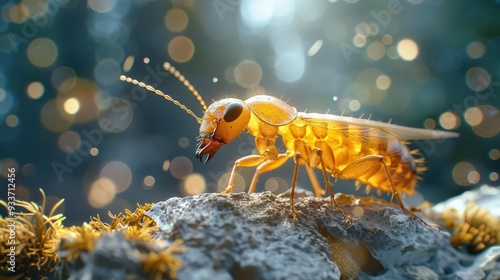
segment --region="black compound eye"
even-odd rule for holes
[[[225,122],[231,122],[237,119],[241,114],[243,110],[243,105],[239,103],[232,103],[228,105],[225,110],[223,116]]]

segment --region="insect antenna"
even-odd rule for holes
[[[158,90],[151,86],[139,81],[135,79],[133,79],[124,75],[120,75],[120,80],[123,81],[137,85],[145,89],[163,97],[167,100],[173,103],[185,111],[190,115],[194,117],[197,121],[197,122],[201,124],[202,120],[202,119],[197,116],[189,109],[178,101],[173,99],[173,98],[159,90]],[[202,99],[203,104],[200,102],[206,111],[206,106]],[[196,92],[196,93],[190,89],[196,97],[197,91]]]
[[[163,65],[164,69],[168,71],[180,81],[197,99],[203,108],[204,112],[208,110],[207,106],[203,99],[199,93],[189,81],[173,66],[168,62],[165,62]]]

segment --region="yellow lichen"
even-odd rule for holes
[[[40,189],[42,197],[42,202],[40,206],[33,202],[16,201],[15,203],[17,212],[22,209],[28,211],[24,213],[17,213],[15,217],[5,218],[0,216],[0,244],[2,253],[0,256],[0,279],[17,279],[34,277],[38,279],[45,279],[52,274],[58,259],[56,251],[56,247],[59,241],[57,237],[57,233],[62,227],[62,221],[66,218],[59,214],[55,215],[57,208],[62,204],[63,200],[56,203],[47,216],[45,215],[46,201],[45,193]],[[15,266],[14,271],[9,270],[9,266],[7,252],[10,252],[11,247],[15,248]],[[7,203],[0,200],[0,204],[8,209]],[[11,230],[16,234],[11,236]],[[15,240],[14,244],[11,240]]]
[[[61,214],[55,214],[58,207],[62,204],[63,200],[59,201],[50,211],[48,215],[44,215],[46,204],[46,197],[44,192],[40,189],[42,196],[41,206],[33,202],[16,201],[16,210],[26,210],[13,217],[0,217],[0,244],[1,248],[0,263],[0,280],[7,279],[28,279],[32,277],[43,279],[53,276],[56,264],[60,262],[73,263],[84,254],[92,252],[97,241],[106,233],[120,232],[130,242],[146,249],[132,251],[141,262],[144,273],[151,279],[175,279],[183,263],[175,256],[185,250],[181,240],[176,240],[171,246],[165,246],[165,242],[160,242],[152,237],[158,229],[153,219],[144,214],[151,208],[152,204],[138,205],[134,212],[126,209],[124,214],[120,213],[116,215],[108,213],[111,220],[110,224],[103,222],[98,215],[80,226],[64,227],[61,222],[66,218]],[[11,247],[15,249],[15,272],[9,271],[8,254]],[[8,204],[0,199],[0,204],[8,210]]]

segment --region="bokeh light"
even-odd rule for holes
[[[188,24],[188,17],[185,11],[181,9],[177,8],[176,8],[169,10],[165,16],[164,21],[165,25],[170,31],[175,32],[180,32],[184,30],[187,26]]]
[[[466,80],[468,87],[474,91],[482,91],[489,87],[491,82],[491,78],[487,71],[484,68],[480,67],[472,67],[467,71],[466,76]]]
[[[67,113],[72,115],[77,113],[80,109],[80,103],[77,98],[71,97],[73,98],[68,98],[64,103],[64,109]]]
[[[81,138],[79,134],[73,131],[69,130],[60,134],[58,138],[58,145],[61,150],[68,153],[72,153],[76,151],[80,146],[81,142]]]
[[[176,62],[182,63],[189,61],[193,57],[195,49],[193,42],[188,37],[184,36],[176,36],[169,42],[167,48],[169,57]]]
[[[17,126],[19,123],[19,118],[15,115],[10,115],[6,117],[5,122],[8,125],[6,126],[12,127],[12,128]]]
[[[89,7],[94,11],[100,13],[106,13],[112,10],[114,7],[116,3],[116,0],[87,0],[88,4]]]
[[[233,193],[242,192],[246,190],[246,182],[244,177],[240,174],[236,174],[234,178],[234,180]],[[225,173],[218,179],[217,184],[217,192],[221,192],[225,190],[228,186],[231,173]]]
[[[178,156],[180,157],[176,157],[171,161],[170,168],[169,168],[172,175],[173,176],[178,179],[183,179],[193,172],[193,166],[191,160],[186,157],[182,156]]]
[[[88,195],[88,201],[91,206],[95,208],[101,208],[109,204],[115,198],[116,192],[116,187],[112,180],[105,178],[99,178],[93,182],[90,188]]]
[[[413,40],[409,39],[403,39],[398,43],[397,48],[398,53],[401,58],[407,61],[410,61],[415,59],[418,55],[419,51],[418,46]]]
[[[205,179],[201,174],[197,173],[192,173],[187,176],[183,181],[182,186],[182,193],[185,195],[194,195],[199,194],[205,191],[206,187],[206,183]]]
[[[45,90],[43,84],[37,81],[30,83],[26,89],[26,92],[28,96],[32,99],[38,99],[43,96]]]
[[[467,162],[458,162],[454,167],[452,173],[453,178],[456,183],[461,186],[468,186],[472,184],[474,184],[478,182],[480,178],[480,176],[476,169],[471,163]]]
[[[469,56],[470,57],[474,59],[477,59],[483,56],[485,52],[485,48],[484,44],[478,41],[474,41],[467,45],[467,53]]]
[[[452,112],[445,112],[439,116],[439,123],[444,129],[451,130],[455,130],[460,124],[460,119],[458,115]]]
[[[27,50],[28,60],[34,65],[41,68],[48,67],[52,65],[56,59],[58,55],[58,49],[55,43],[51,39],[47,38],[37,38],[30,43]]]
[[[115,193],[119,193],[123,192],[128,189],[132,181],[132,173],[128,165],[123,162],[119,161],[113,161],[106,164],[102,169],[100,173],[100,178],[106,178],[112,181],[115,188]]]
[[[247,88],[252,88],[258,85],[262,77],[262,70],[259,64],[254,61],[250,60],[243,60],[235,67],[234,72],[235,81],[241,86]]]
[[[65,113],[64,109],[60,108],[62,106],[54,99],[45,103],[40,112],[40,118],[43,125],[47,130],[54,132],[61,132],[69,129],[72,125],[75,119],[75,115]]]
[[[144,186],[146,189],[150,189],[154,186],[156,181],[154,177],[150,175],[149,175],[145,177],[144,176],[143,182]]]

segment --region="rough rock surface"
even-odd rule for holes
[[[342,279],[357,278],[366,279],[498,279],[500,246],[492,247],[476,257],[457,251],[449,245],[450,235],[445,230],[439,231],[403,214],[397,205],[373,198],[361,198],[338,194],[335,198],[346,212],[355,218],[354,223],[346,223],[330,204],[329,200],[306,197],[297,199],[296,206],[300,223],[294,224],[290,214],[289,199],[266,192],[251,195],[245,193],[231,194],[204,194],[181,198],[174,198],[155,204],[147,214],[157,222],[161,230],[156,237],[172,241],[181,237],[187,247],[187,251],[179,256],[184,264],[178,274],[179,279]]]

